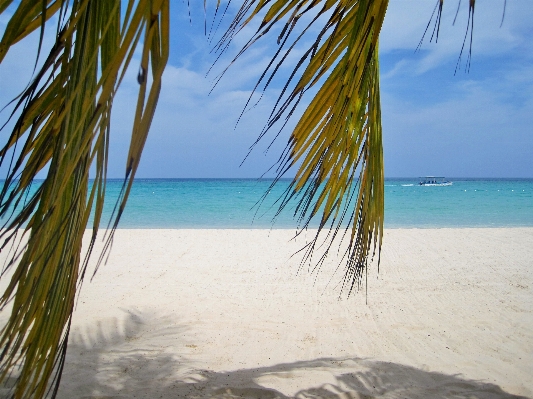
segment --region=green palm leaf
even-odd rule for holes
[[[380,249],[383,231],[384,187],[379,88],[378,37],[388,4],[388,0],[359,0],[317,1],[301,0],[273,2],[251,0],[245,1],[227,33],[218,44],[219,51],[225,49],[235,34],[259,15],[264,15],[259,28],[237,57],[270,31],[274,25],[283,21],[284,26],[277,40],[281,45],[256,86],[265,81],[265,88],[269,86],[280,66],[313,25],[321,23],[317,37],[298,62],[282,92],[260,138],[279,121],[284,125],[302,99],[303,94],[315,86],[319,86],[316,94],[303,114],[291,135],[277,168],[277,180],[291,167],[298,166],[295,176],[281,201],[280,210],[294,197],[298,198],[297,215],[305,229],[313,217],[320,216],[318,233],[305,249],[304,260],[309,259],[317,245],[320,233],[324,228],[328,228],[329,245],[316,267],[320,266],[329,252],[329,248],[345,223],[352,226],[345,231],[349,238],[346,256],[344,287],[350,292],[363,276],[371,249]],[[289,36],[295,32],[300,21],[306,19],[311,21],[304,26],[289,46]],[[292,88],[288,88],[291,81],[297,74],[301,75]]]
[[[27,0],[20,2],[9,23],[0,44],[0,61],[11,46],[36,29],[44,29],[45,22],[55,15],[59,19],[56,41],[46,60],[26,90],[18,97],[15,107],[19,115],[9,139],[0,152],[0,162],[7,162],[11,150],[13,160],[0,196],[0,215],[9,219],[0,237],[6,239],[3,249],[18,229],[22,229],[25,240],[21,248],[13,254],[8,268],[13,268],[11,281],[0,300],[2,309],[11,304],[11,315],[0,336],[0,380],[4,380],[17,367],[21,368],[13,394],[17,398],[42,397],[47,393],[55,395],[64,363],[68,334],[77,286],[83,279],[87,263],[80,260],[82,238],[92,207],[95,207],[91,248],[96,236],[103,209],[108,152],[110,117],[112,101],[136,47],[142,40],[142,54],[139,77],[140,88],[126,170],[126,177],[114,224],[117,224],[127,199],[154,112],[161,86],[161,76],[168,57],[168,33],[169,1],[129,1],[126,13],[121,15],[121,0],[95,1],[57,1]],[[45,181],[27,202],[25,197],[36,175],[45,165],[49,167]],[[96,164],[96,177],[89,191],[89,170],[92,164]],[[4,11],[11,2],[0,2],[0,10]],[[12,206],[19,206],[20,211],[10,216]],[[152,74],[152,83],[148,84],[147,73]],[[22,147],[19,153],[13,149],[18,145]]]

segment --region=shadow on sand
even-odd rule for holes
[[[195,346],[186,342],[187,328],[169,318],[154,317],[138,312],[127,311],[126,321],[100,324],[90,331],[74,331],[71,337],[67,360],[58,397],[65,398],[250,398],[258,399],[293,398],[454,398],[482,399],[503,398],[525,398],[506,393],[498,385],[463,379],[457,376],[425,371],[404,365],[357,358],[327,358],[224,372],[217,372],[197,369],[187,355],[187,351],[194,351]],[[176,352],[185,354],[176,357]]]

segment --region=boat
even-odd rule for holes
[[[450,186],[454,183],[453,182],[445,180],[445,178],[443,177],[431,176],[426,176],[424,177],[420,177],[421,181],[419,183],[420,186]]]

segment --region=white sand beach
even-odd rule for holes
[[[110,258],[91,281],[86,279],[74,316],[66,364],[59,398],[474,398],[533,397],[533,228],[457,229],[386,229],[379,275],[376,262],[371,264],[368,276],[368,305],[364,289],[347,297],[339,288],[343,270],[334,273],[339,261],[332,253],[319,274],[309,272],[307,265],[297,274],[301,256],[290,257],[312,237],[312,230],[291,242],[292,230],[118,230]]]

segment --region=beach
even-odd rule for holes
[[[368,286],[348,297],[338,287],[343,275],[335,250],[318,273],[300,267],[301,255],[295,254],[315,233],[310,230],[291,242],[294,230],[160,230],[117,230],[110,258],[92,279],[86,278],[74,315],[65,368],[59,393],[59,398],[368,398],[508,398],[518,395],[533,398],[533,269],[533,228],[391,229],[385,231],[379,275],[375,261],[369,265]]]

